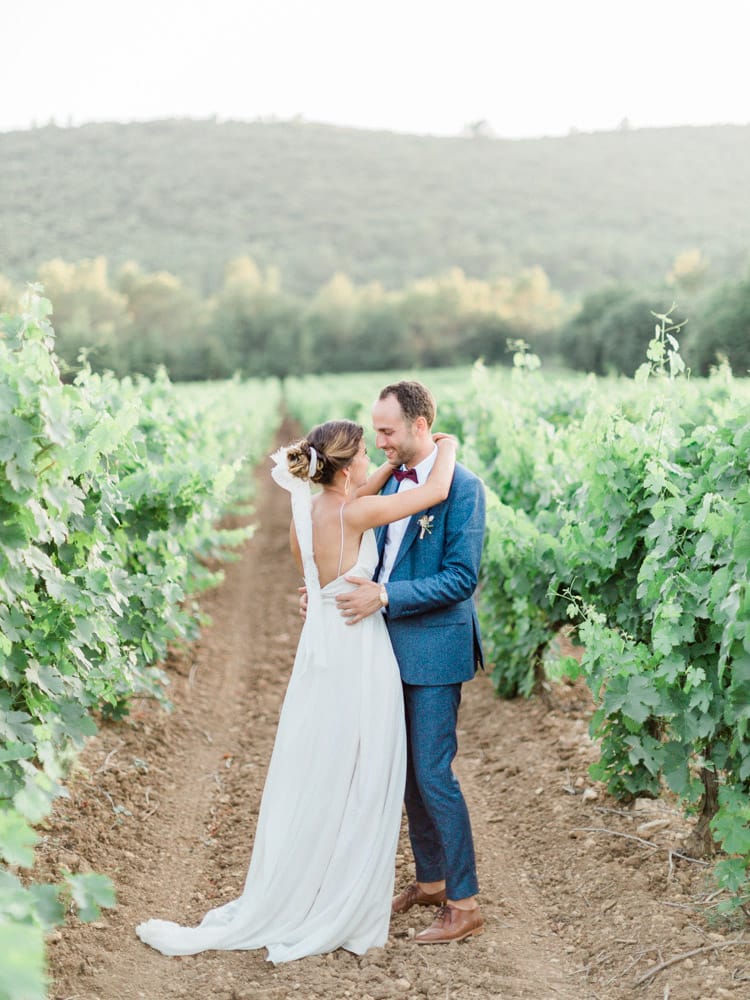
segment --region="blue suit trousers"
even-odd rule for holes
[[[462,899],[478,893],[474,847],[468,811],[459,785],[451,766],[457,750],[456,724],[461,695],[461,683],[432,686],[412,685],[403,683],[408,751],[405,802],[409,824],[409,834],[416,865],[417,880],[423,882],[446,881],[447,899]]]

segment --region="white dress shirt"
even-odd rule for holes
[[[379,583],[386,583],[390,577],[398,552],[411,516],[407,516],[388,525],[387,529],[381,569],[378,579]],[[431,471],[437,457],[437,445],[433,450],[424,460],[414,467],[417,474],[417,483],[410,479],[402,479],[396,492],[402,492],[416,487],[424,483]]]

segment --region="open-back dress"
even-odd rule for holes
[[[352,587],[343,575],[372,577],[378,560],[373,530],[363,533],[356,564],[321,589],[313,553],[309,486],[288,474],[284,452],[275,454],[274,479],[292,494],[293,516],[301,550],[308,597],[308,610],[282,709],[262,799],[247,877],[241,897],[207,913],[197,927],[186,927],[170,921],[151,919],[135,928],[142,941],[167,955],[193,954],[201,951],[267,948],[269,961],[277,963],[343,948],[361,954],[387,940],[405,776],[405,739],[401,679],[382,615],[373,614],[356,625],[348,625],[335,604],[337,595]]]

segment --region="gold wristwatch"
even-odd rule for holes
[[[388,606],[389,600],[387,591],[385,585],[381,583],[379,597],[381,605],[384,608]]]

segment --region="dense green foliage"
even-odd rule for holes
[[[83,355],[94,371],[110,371],[119,377],[132,373],[150,374],[165,365],[174,381],[226,378],[240,372],[254,376],[383,369],[383,365],[425,367],[470,363],[480,356],[487,363],[510,363],[507,341],[527,340],[548,366],[557,364],[599,373],[634,374],[649,341],[654,309],[666,310],[677,296],[680,316],[690,315],[683,351],[688,366],[703,373],[725,358],[737,374],[745,374],[750,362],[746,332],[750,309],[750,279],[727,281],[717,287],[705,285],[704,261],[698,254],[685,254],[676,260],[667,281],[649,291],[613,283],[585,297],[578,312],[553,289],[540,269],[490,281],[472,279],[455,269],[435,278],[411,282],[398,291],[387,292],[379,285],[354,286],[344,275],[336,275],[309,301],[285,293],[274,272],[262,272],[249,257],[231,261],[219,292],[203,299],[168,273],[147,274],[131,263],[111,281],[104,258],[70,264],[56,259],[41,266],[38,274],[54,303],[58,353],[68,378],[80,368]],[[15,306],[16,293],[11,284],[0,280],[0,308]]]
[[[599,374],[618,373],[633,375],[641,363],[653,324],[653,310],[670,310],[675,320],[686,325],[682,349],[687,366],[696,373],[707,375],[712,368],[727,363],[736,375],[746,375],[750,369],[750,275],[715,285],[707,285],[698,259],[692,271],[685,273],[679,278],[672,273],[666,285],[639,290],[619,284],[609,285],[585,297],[581,307],[556,334],[552,331],[541,338],[531,337],[543,354],[548,349],[572,368]]]
[[[720,360],[726,359],[735,373],[746,375],[750,370],[750,272],[743,280],[724,283],[704,298],[701,307],[702,314],[698,319],[696,336],[692,338],[689,344],[692,359],[698,371],[705,373]]]
[[[277,419],[278,383],[230,384],[175,390],[163,374],[154,380],[123,381],[82,371],[71,386],[60,381],[47,301],[30,292],[21,315],[0,317],[0,868],[0,950],[3,956],[1,1000],[28,1000],[44,997],[43,936],[73,902],[81,919],[94,919],[100,906],[113,904],[112,888],[102,876],[64,873],[61,885],[41,885],[19,878],[16,869],[33,867],[36,835],[31,827],[47,815],[76,749],[95,731],[94,715],[122,715],[135,695],[165,699],[162,672],[154,665],[166,655],[167,643],[196,635],[197,607],[189,595],[217,580],[203,563],[247,535],[249,529],[222,531],[214,527],[224,506],[238,497],[243,483],[237,476],[245,457],[258,458],[267,447]]]
[[[747,391],[722,372],[706,384],[657,378],[635,384],[628,393],[605,391],[592,381],[578,399],[528,378],[497,407],[492,404],[491,381],[485,380],[459,423],[494,493],[482,579],[486,633],[496,664],[494,677],[500,693],[530,692],[544,647],[565,622],[576,625],[585,648],[581,667],[598,704],[591,731],[601,740],[601,759],[594,772],[616,796],[657,794],[663,782],[691,808],[701,801],[705,812],[707,787],[719,783],[718,808],[706,813],[717,840],[728,854],[719,869],[724,886],[746,893],[750,846],[747,799],[750,788],[750,738],[747,694],[750,658],[750,491],[750,421]]]
[[[562,330],[559,340],[560,353],[570,367],[598,374],[618,373],[633,375],[642,362],[654,323],[654,296],[645,292],[638,292],[621,285],[610,285],[586,297],[580,310]],[[669,308],[669,302],[665,302],[663,308]],[[661,297],[668,293],[662,290]]]
[[[54,303],[58,353],[69,371],[76,371],[82,352],[94,370],[111,371],[120,376],[135,372],[150,374],[159,366],[166,366],[173,380],[229,378],[237,372],[260,375],[381,368],[385,364],[443,365],[469,361],[482,354],[490,362],[504,357],[506,338],[532,335],[552,346],[552,330],[565,314],[562,301],[539,269],[491,282],[472,280],[456,269],[436,279],[413,282],[400,291],[388,293],[375,284],[357,288],[344,276],[336,275],[310,302],[286,295],[273,273],[262,273],[248,257],[230,262],[222,289],[204,301],[169,273],[145,274],[133,265],[125,267],[111,285],[103,257],[73,265],[57,260],[41,266],[38,274]],[[4,299],[9,306],[15,302],[12,285],[6,284]]]
[[[111,282],[104,258],[72,264],[51,260],[38,273],[54,303],[58,353],[68,378],[79,369],[82,354],[95,371],[110,371],[119,377],[136,372],[151,375],[159,366],[165,366],[176,381],[225,378],[240,372],[256,376],[383,369],[383,365],[425,367],[470,363],[480,356],[486,363],[510,363],[507,341],[528,340],[547,365],[556,363],[601,374],[615,372],[634,374],[649,341],[654,308],[667,309],[675,296],[681,298],[680,316],[690,313],[684,352],[688,366],[703,373],[724,358],[737,374],[744,374],[750,365],[745,329],[750,308],[750,279],[724,283],[716,289],[692,283],[699,260],[679,279],[648,292],[612,284],[586,297],[577,313],[552,289],[543,271],[533,269],[514,277],[490,281],[471,280],[457,270],[389,292],[376,285],[357,287],[338,274],[308,302],[285,294],[274,273],[262,273],[248,257],[231,261],[220,291],[204,300],[167,273],[146,274],[131,264]],[[15,306],[16,292],[9,283],[0,289],[0,308]]]
[[[457,267],[470,276],[487,280],[540,266],[555,288],[577,296],[616,280],[643,288],[661,280],[678,254],[696,247],[709,261],[714,279],[738,273],[748,259],[746,221],[736,202],[750,174],[750,126],[627,130],[523,140],[413,136],[293,122],[251,123],[184,120],[126,124],[94,124],[65,130],[53,126],[0,135],[0,270],[16,282],[28,281],[43,262],[58,257],[71,262],[104,255],[114,271],[134,259],[147,271],[169,271],[204,297],[218,289],[228,260],[249,255],[262,270],[277,269],[290,293],[310,297],[338,271],[359,285],[377,281],[389,289]]]
[[[654,795],[665,785],[693,812],[699,805],[725,855],[716,867],[720,881],[741,903],[750,899],[750,523],[750,389],[723,369],[706,381],[675,378],[682,366],[675,336],[665,316],[652,334],[648,360],[634,381],[570,376],[552,379],[536,371],[521,350],[512,374],[476,366],[470,385],[434,386],[439,398],[438,427],[460,435],[462,460],[483,477],[488,489],[488,531],[482,566],[480,607],[484,638],[496,688],[501,695],[529,694],[535,687],[547,647],[563,626],[575,628],[585,648],[580,666],[571,659],[569,669],[583,672],[597,704],[591,732],[601,740],[601,759],[592,771],[617,796]],[[326,407],[368,422],[369,403],[388,376],[323,381],[317,394],[312,379],[287,383],[288,403],[299,413],[308,405],[308,422],[320,419]],[[718,804],[709,793],[717,785]]]

